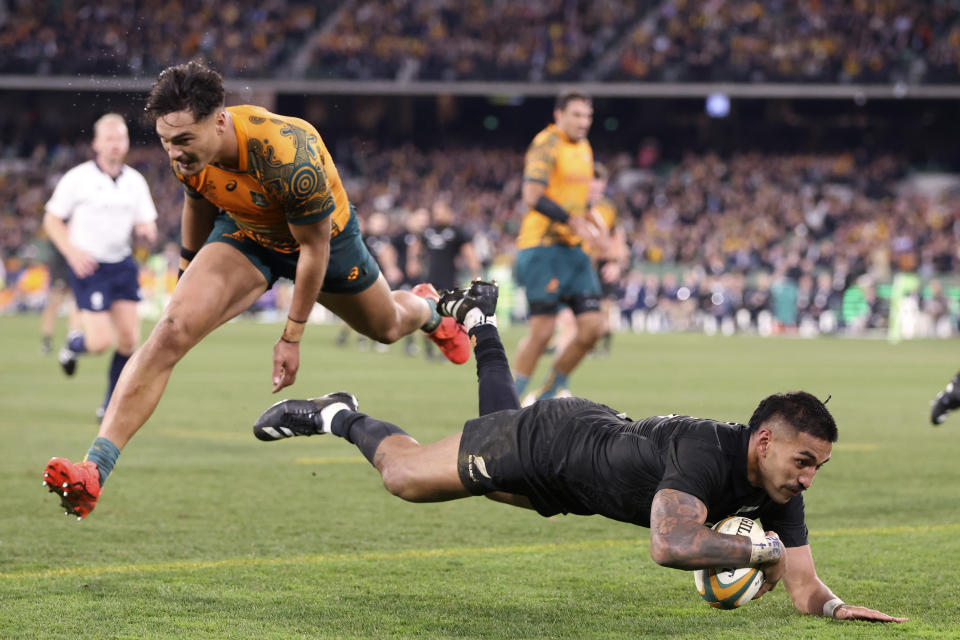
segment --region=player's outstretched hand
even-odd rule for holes
[[[879,611],[864,607],[844,604],[838,607],[834,612],[834,618],[840,620],[862,620],[876,622],[906,622],[909,618],[903,617],[894,617]]]
[[[272,377],[273,387],[272,391],[275,393],[284,388],[291,385],[295,382],[296,376],[299,366],[299,343],[286,341],[281,338],[277,340],[274,350],[273,359],[273,373]]]

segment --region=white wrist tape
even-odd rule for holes
[[[822,612],[824,617],[833,618],[836,609],[845,604],[840,598],[836,597],[824,603]]]
[[[749,565],[754,567],[774,563],[779,560],[783,552],[783,548],[782,544],[776,536],[766,536],[762,542],[754,542],[752,547]]]

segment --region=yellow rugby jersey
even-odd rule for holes
[[[592,149],[586,138],[574,143],[554,124],[550,124],[536,136],[528,149],[525,159],[524,180],[538,182],[546,185],[545,196],[557,203],[572,216],[584,217],[587,207],[587,200],[590,182],[593,176],[593,158]],[[566,224],[557,222],[531,208],[523,219],[517,241],[518,249],[559,244],[574,246],[581,244],[581,240]]]
[[[239,146],[239,168],[231,169],[210,164],[195,176],[184,176],[177,171],[175,162],[170,163],[178,179],[182,182],[189,197],[204,198],[221,209],[235,221],[241,233],[261,245],[283,253],[292,253],[300,249],[287,224],[310,224],[331,216],[332,235],[336,236],[348,222],[350,214],[348,199],[333,161],[315,127],[302,119],[274,114],[259,106],[242,105],[225,108],[231,114]]]

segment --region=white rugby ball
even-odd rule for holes
[[[760,569],[752,567],[742,568],[721,568],[694,570],[694,577],[696,588],[701,597],[712,606],[721,609],[733,609],[744,605],[752,599],[763,584],[763,574]],[[760,525],[749,518],[737,516],[725,518],[714,525],[713,529],[723,534],[748,536],[755,542],[762,542],[765,537],[765,533]]]

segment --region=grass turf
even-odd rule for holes
[[[762,395],[800,387],[825,398],[840,424],[840,441],[807,497],[808,526],[820,576],[844,600],[912,618],[896,627],[838,622],[797,614],[782,588],[732,613],[714,610],[698,599],[691,574],[657,567],[649,558],[647,530],[595,517],[546,518],[479,498],[440,504],[410,505],[388,495],[356,448],[331,436],[266,444],[253,439],[250,424],[276,398],[269,393],[271,349],[278,327],[238,321],[216,331],[178,366],[157,412],[124,452],[95,512],[82,523],[61,514],[55,497],[40,486],[41,468],[52,454],[81,458],[96,432],[93,414],[104,387],[107,357],[82,359],[74,379],[64,378],[53,357],[39,357],[36,317],[2,317],[0,321],[0,429],[6,482],[0,531],[0,638],[328,638],[435,637],[466,638],[786,638],[956,638],[960,626],[958,454],[960,415],[936,430],[927,424],[928,402],[956,370],[956,341],[921,341],[890,345],[880,340],[713,338],[691,335],[618,335],[610,358],[587,360],[571,379],[575,392],[621,409],[635,418],[674,412],[745,422]],[[461,367],[404,356],[398,344],[385,355],[332,346],[336,328],[309,326],[297,385],[279,395],[302,398],[344,388],[357,394],[364,411],[399,424],[425,443],[453,433],[476,412],[474,363]],[[516,328],[505,333],[510,352],[521,334]]]

